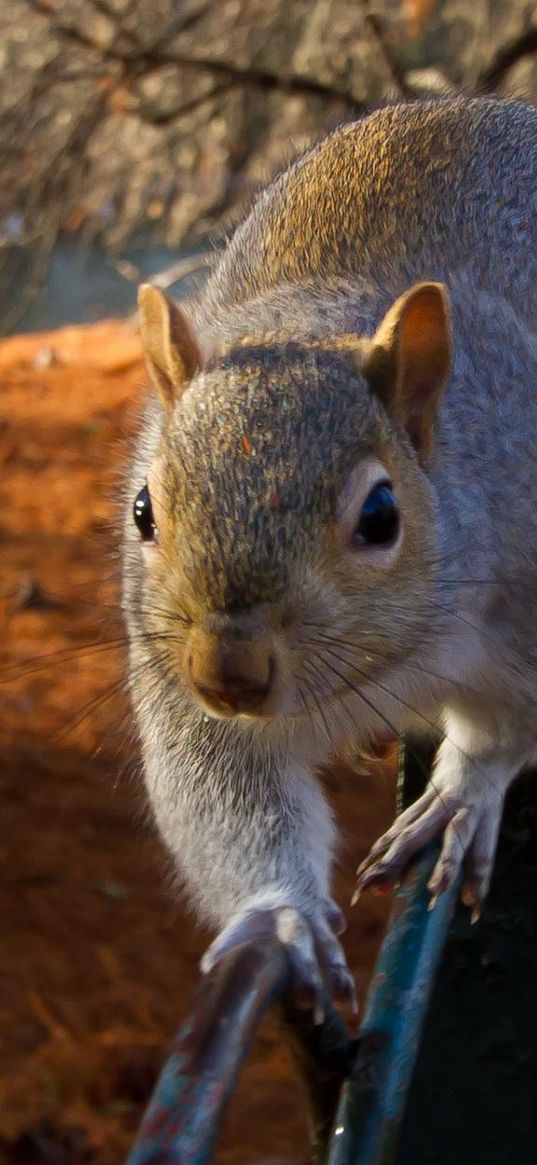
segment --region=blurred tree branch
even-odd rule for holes
[[[384,101],[423,91],[423,75],[434,92],[455,88],[500,89],[522,57],[532,69],[537,33],[525,0],[486,0],[465,10],[464,27],[454,0],[321,0],[157,0],[0,0],[0,42],[6,83],[0,97],[0,275],[13,326],[45,271],[57,238],[70,234],[89,242],[99,238],[114,254],[150,238],[175,246],[188,234],[228,225],[245,199],[295,152],[338,123]],[[5,290],[27,281],[23,299]],[[489,12],[484,36],[482,6]]]
[[[57,21],[56,29],[59,34],[101,54],[103,59],[121,63],[124,67],[124,76],[133,80],[171,65],[180,68],[196,68],[224,78],[223,84],[259,88],[266,91],[277,90],[287,93],[311,94],[325,97],[330,101],[339,100],[349,105],[349,112],[358,113],[363,112],[363,103],[355,100],[348,90],[333,84],[324,84],[307,77],[287,72],[283,74],[251,67],[242,67],[234,64],[197,55],[186,55],[179,52],[166,50],[165,45],[179,33],[195,25],[199,18],[214,5],[206,4],[199,12],[172,22],[165,32],[148,45],[139,44],[129,49],[117,47],[115,43],[105,46],[72,25]],[[50,0],[24,0],[35,11],[50,12]],[[193,102],[177,107],[176,114],[170,112],[166,117],[167,121],[196,107]],[[223,86],[217,86],[209,96],[221,91]],[[101,11],[103,7],[101,0],[97,6]],[[159,117],[158,124],[166,123]],[[90,0],[96,8],[95,0]]]
[[[495,58],[486,66],[478,77],[477,90],[484,93],[494,91],[510,69],[524,59],[537,53],[537,25],[526,28],[522,34],[506,44],[501,46]]]

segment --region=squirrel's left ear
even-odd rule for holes
[[[435,282],[422,282],[413,286],[392,305],[376,332],[361,370],[372,390],[396,421],[404,427],[422,460],[426,462],[433,452],[436,414],[451,369],[452,359],[452,334],[448,294],[443,284]]]
[[[181,307],[157,288],[149,284],[142,284],[138,294],[140,326],[148,372],[166,407],[170,408],[180,396],[190,381],[203,364],[203,357],[191,324]]]

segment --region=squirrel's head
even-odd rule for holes
[[[141,327],[149,373],[164,405],[159,451],[134,504],[144,561],[144,632],[165,660],[166,676],[178,671],[204,709],[218,716],[282,717],[330,716],[330,706],[409,655],[425,629],[436,551],[434,505],[425,467],[434,454],[436,412],[450,367],[451,344],[447,297],[442,285],[424,282],[411,289],[391,307],[373,338],[345,336],[331,342],[295,342],[281,337],[245,340],[207,360],[184,311],[152,286],[141,288]]]

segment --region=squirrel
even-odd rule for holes
[[[375,845],[358,873],[358,888],[393,883],[415,851],[442,834],[441,850],[429,886],[433,904],[463,869],[462,899],[476,913],[487,894],[506,789],[522,768],[536,762],[537,620],[537,109],[491,99],[449,98],[384,107],[330,134],[263,190],[195,300],[182,307],[148,284],[140,289],[140,323],[149,380],[155,390],[145,412],[131,473],[124,537],[123,600],[130,644],[130,682],[151,808],[187,896],[216,934],[201,963],[206,972],[236,945],[270,934],[286,945],[300,997],[319,1012],[324,984],[335,999],[352,999],[354,988],[339,938],[346,922],[331,896],[330,876],[338,832],[316,775],[319,767],[341,749],[365,747],[381,735],[440,724],[444,736],[427,789]]]

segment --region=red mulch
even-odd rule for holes
[[[169,1041],[189,1003],[207,935],[196,931],[180,903],[172,901],[162,848],[145,813],[127,702],[122,695],[122,631],[116,611],[119,482],[144,382],[138,335],[128,324],[106,322],[95,326],[7,340],[0,344],[0,518],[2,539],[0,765],[4,825],[0,839],[0,1161],[23,1165],[120,1164],[126,1154]],[[307,1157],[303,1106],[287,1055],[269,1021],[261,1030],[221,1137],[217,1160],[223,1163],[301,1161]],[[344,944],[363,992],[386,917],[386,901],[368,896],[354,911],[348,910],[354,866],[392,814],[394,764],[377,762],[362,777],[340,766],[328,780],[345,836],[337,894],[351,920]]]

